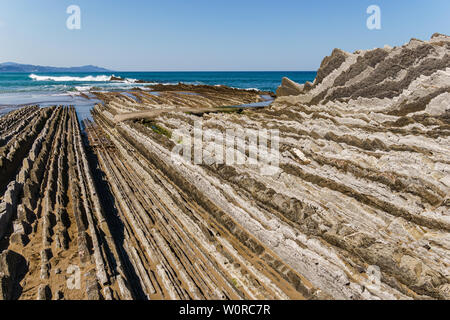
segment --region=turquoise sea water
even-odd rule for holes
[[[100,73],[38,73],[34,74],[24,73],[0,73],[0,115],[4,114],[12,109],[22,105],[37,104],[43,106],[59,104],[68,104],[75,105],[80,118],[88,117],[90,108],[95,104],[95,100],[83,98],[80,94],[81,92],[88,93],[90,89],[99,90],[124,90],[136,87],[144,88],[149,85],[135,83],[136,80],[145,80],[153,83],[176,84],[180,82],[188,84],[224,85],[237,88],[248,89],[256,89],[264,91],[275,91],[280,84],[283,77],[287,77],[299,83],[315,80],[316,72],[299,72],[291,71],[289,72],[122,72]],[[109,81],[112,75],[126,80],[123,81]]]

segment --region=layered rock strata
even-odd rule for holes
[[[7,140],[2,148],[3,155],[0,164],[0,170],[7,173],[2,175],[2,187],[7,188],[0,198],[0,252],[0,281],[2,285],[1,299],[97,299],[132,298],[122,268],[122,263],[114,243],[102,209],[88,164],[77,117],[74,108],[56,107],[41,109],[30,107],[14,112],[1,120],[2,128],[8,126],[10,131],[23,126],[14,138]],[[35,115],[29,122],[30,114]]]
[[[58,107],[41,109],[27,106],[0,119],[0,186],[2,195],[0,199],[0,267],[1,297],[7,299],[333,299],[450,299],[450,162],[449,119],[450,89],[450,37],[437,34],[429,41],[413,40],[404,46],[349,53],[337,49],[323,61],[314,82],[300,85],[284,79],[274,103],[267,108],[225,111],[218,107],[256,102],[263,99],[261,93],[209,88],[169,87],[152,93],[143,91],[95,93],[103,102],[92,110],[93,121],[84,121],[85,136],[81,133],[74,109]],[[279,131],[277,170],[267,174],[260,165],[272,155],[251,162],[251,137],[238,136],[230,148],[218,136],[232,130],[255,130],[264,141],[271,130]],[[231,154],[243,162],[211,161],[205,156],[199,164],[173,154],[173,150],[186,143],[178,132],[194,134],[200,121],[204,133],[215,133],[199,142],[205,150],[223,150],[224,159]],[[153,117],[116,121],[118,115],[152,112]],[[79,267],[81,273],[80,289],[73,290],[73,276]],[[243,142],[245,149],[235,148],[235,141]],[[217,112],[203,112],[202,108],[217,108]]]
[[[242,113],[213,113],[198,115],[177,110],[155,115],[153,120],[114,122],[114,116],[121,113],[127,105],[106,104],[95,108],[95,124],[90,124],[101,137],[94,140],[106,142],[131,169],[105,171],[109,183],[117,183],[118,192],[122,189],[124,203],[138,203],[126,195],[160,190],[159,202],[167,208],[185,210],[189,203],[188,212],[196,220],[183,222],[185,227],[209,221],[202,233],[217,249],[223,238],[228,240],[240,256],[239,260],[252,256],[244,265],[263,266],[256,271],[270,270],[268,277],[272,288],[278,288],[290,299],[295,291],[304,298],[357,299],[449,299],[449,233],[450,227],[449,204],[450,143],[449,138],[449,37],[435,34],[430,41],[413,40],[404,46],[349,53],[337,50],[323,62],[315,82],[300,86],[289,83],[292,95],[279,97],[270,107],[260,110],[247,110]],[[252,165],[206,164],[196,165],[182,160],[172,161],[171,151],[178,142],[172,133],[182,130],[193,133],[195,122],[200,120],[204,128],[224,132],[228,129],[278,129],[280,133],[280,171],[273,176],[261,174],[261,169]],[[122,213],[132,227],[139,211],[150,225],[174,225],[164,213],[164,222],[155,219],[153,209],[135,209],[136,213]],[[173,275],[184,283],[186,278],[182,258],[175,256],[178,261],[172,265]],[[124,172],[134,175],[123,180],[116,176]],[[236,288],[243,293],[251,289],[242,284]],[[170,248],[176,241],[166,238]],[[183,239],[180,243],[187,246],[192,242]],[[263,294],[261,289],[251,288],[256,293]],[[158,269],[149,264],[143,268]],[[275,279],[286,281],[281,286]],[[212,139],[212,145],[222,143]],[[112,166],[105,161],[104,167]]]

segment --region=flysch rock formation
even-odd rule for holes
[[[1,180],[0,215],[0,299],[111,299],[115,298],[130,299],[131,295],[124,274],[121,261],[111,236],[109,228],[105,221],[105,213],[99,204],[99,200],[87,159],[80,132],[79,123],[74,109],[66,107],[54,107],[42,109],[35,107],[26,107],[11,113],[0,119],[1,136],[0,161]]]
[[[449,210],[450,164],[449,118],[450,114],[450,37],[436,33],[429,41],[412,40],[403,46],[393,48],[389,47],[352,53],[334,50],[331,56],[324,59],[314,82],[303,84],[297,93],[286,92],[284,82],[277,91],[283,95],[276,100],[271,109],[273,114],[286,113],[292,121],[282,123],[294,150],[289,150],[297,163],[288,164],[290,168],[315,185],[328,190],[321,201],[331,227],[323,236],[327,241],[381,269],[383,282],[394,288],[400,283],[409,289],[403,293],[413,297],[417,295],[449,299],[449,246],[450,214]]]
[[[81,133],[75,113],[71,108],[23,108],[0,119],[0,189],[1,248],[0,265],[1,297],[7,299],[409,299],[450,299],[450,145],[449,141],[450,69],[450,38],[436,33],[429,41],[412,40],[405,46],[347,53],[337,49],[323,61],[314,82],[301,85],[285,79],[277,92],[278,98],[267,108],[223,111],[220,107],[261,101],[261,93],[222,88],[176,86],[155,88],[155,92],[133,90],[126,94],[115,92],[94,93],[103,102],[92,109],[93,121],[83,121],[85,134]],[[225,147],[225,157],[231,152],[243,161],[232,164],[203,161],[200,165],[181,157],[173,157],[173,148],[184,143],[176,133],[179,129],[192,134],[197,121],[202,121],[203,128],[223,132],[230,129],[279,130],[279,169],[270,175],[248,159],[251,151]],[[68,289],[67,280],[72,280],[74,265],[81,269],[81,289]],[[224,144],[220,139],[207,139],[201,142],[209,151]],[[120,115],[148,112],[152,116],[117,119]],[[236,137],[248,147],[251,142],[244,137]],[[217,108],[217,112],[202,112],[203,108]]]
[[[254,265],[254,272],[268,270],[267,280],[291,299],[292,287],[305,298],[356,299],[449,299],[449,165],[450,155],[448,135],[449,38],[442,35],[434,35],[430,41],[414,40],[402,47],[379,49],[351,54],[338,50],[324,60],[314,83],[300,85],[285,79],[277,94],[282,95],[268,108],[237,113],[212,113],[201,115],[171,111],[155,115],[154,120],[114,122],[115,116],[124,113],[129,104],[117,102],[97,106],[94,112],[96,141],[107,141],[107,146],[116,150],[127,163],[132,161],[136,175],[129,181],[114,177],[120,169],[107,180],[118,181],[132,189],[131,180],[144,190],[158,189],[165,207],[186,211],[184,202],[204,210],[207,216],[188,219],[190,227],[200,224],[203,235],[215,248],[231,248],[220,243],[224,240],[243,246],[237,251],[241,262],[248,255],[261,260],[257,263],[247,262],[245,266]],[[231,128],[280,129],[280,172],[274,176],[261,175],[260,169],[250,165],[207,164],[195,165],[187,162],[171,160],[171,151],[176,143],[170,134],[181,129],[191,133],[197,120],[203,120],[203,129],[216,129],[222,132]],[[275,297],[265,294],[260,288],[246,287],[244,279],[234,276],[242,285],[238,288],[244,297]],[[176,255],[179,264],[171,264],[171,270],[182,279],[182,259]],[[134,202],[126,199],[127,187],[122,187],[125,203]],[[277,283],[276,278],[286,281],[291,287]],[[147,107],[151,109],[165,108],[156,104]],[[195,210],[190,208],[185,214],[192,215]],[[100,157],[108,157],[109,148]],[[238,269],[238,274],[250,274]],[[145,171],[153,176],[145,178]],[[165,239],[172,246],[174,240]]]

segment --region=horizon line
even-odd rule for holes
[[[23,71],[14,72],[0,71],[0,73],[25,73],[23,74],[30,73],[100,73],[119,72],[123,73],[140,72],[168,72],[166,73],[174,72],[172,73],[181,72],[224,72],[222,73],[229,72],[317,72],[317,70],[124,70],[126,71],[118,70],[109,70],[104,71],[88,71],[86,72],[68,71],[41,72],[35,71],[37,72],[21,72]],[[64,68],[72,68],[70,67],[61,67]]]

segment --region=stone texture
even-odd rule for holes
[[[303,86],[298,84],[291,80],[285,77],[282,79],[282,83],[280,87],[278,88],[276,93],[278,97],[285,96],[295,96],[301,94],[303,90]]]
[[[27,265],[25,259],[19,254],[13,251],[7,250],[0,253],[0,300],[7,300],[16,299],[20,294],[20,288],[18,283],[24,275],[27,270]]]

